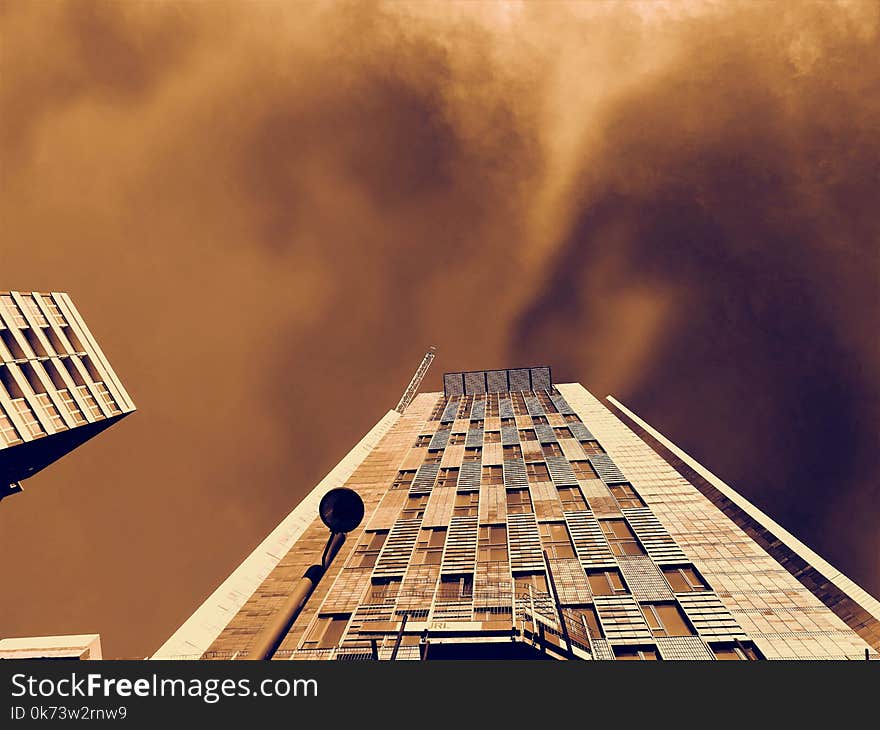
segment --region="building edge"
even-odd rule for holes
[[[740,494],[616,399],[610,394],[607,398],[609,410],[617,417],[672,468],[688,481],[827,607],[873,648],[880,650],[880,602],[816,553]]]
[[[347,454],[217,588],[153,655],[151,659],[198,659],[210,646],[236,614],[293,546],[308,526],[315,520],[321,498],[330,490],[344,484],[402,415],[391,409]]]

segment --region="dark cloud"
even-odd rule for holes
[[[428,343],[441,352],[426,386],[438,390],[441,371],[548,362],[559,379],[581,381],[599,395],[614,393],[869,589],[878,592],[875,463],[871,441],[877,429],[877,224],[869,213],[878,175],[877,74],[869,60],[878,35],[873,5],[811,6],[778,15],[753,4],[725,8],[614,4],[434,4],[132,3],[3,3],[2,65],[0,132],[4,244],[0,288],[70,291],[141,410],[40,476],[0,509],[0,541],[18,559],[4,563],[3,635],[100,631],[111,656],[137,656],[153,651],[399,396]]]

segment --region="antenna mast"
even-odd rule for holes
[[[399,402],[394,410],[402,414],[413,400],[435,356],[436,348],[431,346],[422,360]]]

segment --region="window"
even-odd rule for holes
[[[521,598],[527,598],[531,595],[540,594],[549,594],[548,586],[546,577],[544,573],[535,573],[533,574],[522,574],[514,576],[515,592],[516,597]]]
[[[735,643],[710,644],[710,648],[712,652],[717,660],[758,661],[763,658],[752,644],[743,642],[737,642]]]
[[[506,501],[507,511],[509,514],[528,513],[532,512],[532,505],[528,489],[515,489],[506,491]]]
[[[82,413],[77,406],[68,389],[58,389],[58,395],[64,407],[73,419],[76,426],[83,424],[87,422]]]
[[[503,447],[503,457],[505,460],[518,459],[522,459],[522,453],[521,449],[519,445],[509,445]]]
[[[371,567],[375,565],[380,551],[388,535],[388,530],[383,531],[371,532],[365,533],[355,550],[352,567]]]
[[[470,413],[472,409],[473,399],[472,397],[461,397],[457,418],[461,419],[465,419],[469,418]]]
[[[477,462],[481,461],[482,455],[482,449],[479,447],[471,447],[465,449],[463,460],[465,462]]]
[[[403,519],[419,519],[423,517],[425,509],[428,499],[428,495],[409,495],[400,516]]]
[[[525,404],[522,394],[518,392],[511,393],[511,398],[513,409],[515,415],[528,415],[528,411]]]
[[[557,438],[562,439],[567,439],[572,438],[572,434],[570,430],[566,427],[555,427],[553,430]]]
[[[121,409],[117,405],[104,382],[98,381],[96,384],[96,389],[98,392],[98,396],[113,416],[114,415],[120,413]]]
[[[534,425],[548,425],[548,419],[544,416],[536,415],[531,418]]]
[[[598,477],[591,464],[587,461],[573,461],[570,463],[575,475],[578,479],[597,479]]]
[[[0,304],[4,309],[8,318],[16,328],[26,328],[28,325],[21,311],[13,298],[9,295],[2,295],[0,298]]]
[[[430,419],[432,421],[436,421],[440,419],[446,407],[448,400],[446,399],[440,399],[435,406],[432,412]]]
[[[664,637],[687,636],[696,635],[678,605],[673,603],[659,603],[657,604],[641,604],[640,607],[647,623],[655,637]]]
[[[401,586],[402,580],[398,578],[394,579],[390,578],[374,578],[371,583],[367,598],[366,603],[371,604],[393,603],[397,597]]]
[[[76,387],[77,394],[84,400],[89,411],[95,419],[99,419],[103,418],[103,413],[86,385],[81,385]]]
[[[505,525],[488,525],[479,527],[478,562],[506,562],[508,558],[507,543],[507,531]]]
[[[621,484],[617,485],[611,485],[609,488],[612,494],[616,499],[619,505],[622,509],[633,508],[640,508],[645,507],[645,503],[640,498],[631,485],[627,484]]]
[[[44,304],[48,310],[55,324],[61,327],[66,327],[67,323],[57,304],[51,299],[45,296],[43,299]]]
[[[501,466],[484,466],[482,469],[482,484],[487,485],[498,485],[503,484],[503,470]]]
[[[605,453],[603,449],[599,446],[598,442],[589,440],[587,441],[581,441],[581,446],[583,450],[586,455],[592,455]]]
[[[530,483],[545,482],[550,481],[549,473],[546,464],[539,462],[534,463],[527,463],[526,468],[527,478]]]
[[[499,404],[497,395],[490,395],[487,401],[486,410],[486,418],[498,417],[499,413]]]
[[[414,470],[399,471],[394,481],[391,486],[391,489],[408,489],[412,482],[416,473],[415,469]]]
[[[442,555],[446,537],[446,528],[438,529],[425,529],[421,530],[416,544],[416,548],[413,558],[413,564],[418,565],[440,565],[442,561]]]
[[[569,423],[577,423],[581,422],[579,417],[575,414],[564,414],[564,420]]]
[[[663,567],[662,570],[673,591],[679,593],[708,590],[708,586],[693,566],[678,566],[674,567]]]
[[[500,431],[485,431],[484,434],[484,443],[501,443],[501,435]]]
[[[471,599],[473,594],[473,576],[469,574],[463,574],[459,575],[445,575],[441,576],[440,587],[439,585],[437,596],[438,601],[452,602]]]
[[[439,487],[456,487],[459,475],[459,468],[442,468],[440,470],[438,480],[436,486]]]
[[[629,555],[644,555],[644,551],[626,521],[622,519],[609,519],[599,521],[601,527],[614,555],[618,556]]]
[[[579,488],[575,486],[561,486],[556,489],[563,506],[563,511],[571,512],[578,511],[583,511],[588,509],[587,504]]]
[[[537,441],[537,436],[536,432],[532,429],[524,429],[519,431],[520,442]]]
[[[339,644],[347,626],[350,614],[342,615],[326,615],[318,617],[307,634],[303,643],[303,648],[318,649],[324,649],[335,648]]]
[[[562,450],[558,443],[546,443],[542,445],[542,450],[545,457],[557,456],[559,457],[563,456]]]
[[[575,558],[575,553],[565,522],[556,522],[554,523],[539,523],[539,529],[542,539],[543,546],[547,551],[549,557],[556,558]]]
[[[484,421],[479,419],[475,420],[470,420],[469,426],[471,431],[479,431],[483,430],[484,426]]]
[[[47,393],[40,393],[35,396],[37,401],[49,419],[56,431],[68,429],[61,415]]]
[[[606,596],[627,593],[627,590],[622,580],[620,572],[615,569],[600,571],[588,571],[587,576],[592,594],[598,596]]]
[[[418,436],[415,444],[414,445],[415,448],[424,447],[428,446],[432,439],[432,434],[424,434]]]
[[[454,433],[450,435],[449,442],[450,445],[462,445],[465,443],[466,435],[463,433]]]
[[[24,296],[23,299],[25,308],[35,321],[39,327],[48,327],[49,324],[36,302],[31,296]]]
[[[478,516],[478,505],[479,493],[475,491],[470,492],[459,492],[456,494],[455,503],[453,511],[454,516]]]
[[[439,464],[442,460],[443,453],[442,450],[430,450],[426,453],[423,464],[424,463],[428,464],[435,463]]]
[[[579,606],[564,609],[565,616],[569,631],[575,639],[580,636],[587,635],[592,638],[599,639],[604,638],[604,633],[599,622],[598,616],[593,606]]]
[[[505,426],[510,427],[515,427],[515,419],[510,417],[506,417],[501,419],[501,424],[503,428]]]
[[[616,660],[650,660],[654,661],[661,660],[656,648],[651,646],[617,646],[613,649]]]
[[[4,444],[8,446],[16,444],[22,441],[14,425],[5,413],[0,408],[0,444]]]
[[[12,400],[12,403],[23,422],[30,435],[35,438],[46,435],[46,433],[38,421],[35,415],[25,400],[22,398]]]

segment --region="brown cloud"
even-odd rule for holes
[[[21,558],[4,564],[3,634],[102,631],[109,655],[140,655],[153,650],[355,441],[395,402],[428,343],[441,349],[429,386],[438,387],[440,370],[548,362],[562,378],[617,395],[875,593],[879,591],[874,442],[877,424],[877,223],[870,204],[878,179],[878,76],[869,60],[878,32],[874,5],[806,6],[782,14],[760,6],[465,4],[166,4],[130,3],[3,3],[3,77],[0,88],[2,288],[70,290],[141,411],[34,480],[0,509],[2,544]]]

